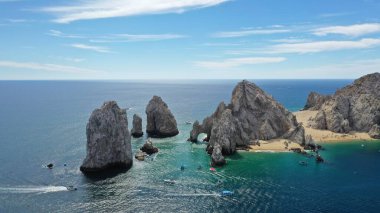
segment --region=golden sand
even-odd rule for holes
[[[260,146],[256,145],[251,145],[249,151],[252,152],[289,152],[291,148],[299,148],[303,151],[303,147],[298,144],[285,139],[273,139],[266,141],[260,140]],[[288,143],[288,145],[286,148],[286,143]]]
[[[303,123],[305,130],[305,135],[311,135],[314,141],[322,143],[325,142],[344,142],[358,140],[373,140],[367,133],[361,132],[351,132],[347,134],[341,133],[335,133],[331,131],[327,130],[322,130],[314,129],[308,126],[310,118],[315,117],[318,111],[304,110],[306,111],[300,111],[293,113],[296,117],[298,122]],[[303,147],[298,144],[285,139],[273,139],[268,141],[260,140],[260,146],[256,145],[251,145],[249,149],[250,152],[289,152],[293,148],[299,148],[304,151]],[[285,142],[288,142],[288,146],[287,148]]]

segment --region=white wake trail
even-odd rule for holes
[[[0,193],[38,193],[36,194],[45,193],[50,193],[55,192],[68,191],[67,187],[63,186],[21,186],[19,187],[0,187]]]

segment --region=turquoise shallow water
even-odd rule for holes
[[[359,141],[341,144],[337,143],[325,145],[326,150],[321,153],[328,162],[324,164],[315,164],[313,159],[291,153],[254,153],[240,152],[233,156],[227,158],[228,164],[215,174],[208,171],[210,158],[205,153],[205,144],[193,144],[186,142],[191,126],[184,123],[189,120],[201,119],[213,112],[220,101],[229,101],[235,81],[161,82],[96,82],[0,81],[0,185],[0,212],[109,212],[113,211],[130,212],[339,212],[378,212],[380,208],[379,196],[380,192],[380,142],[371,142]],[[133,166],[128,172],[102,180],[95,180],[87,178],[80,173],[79,167],[85,155],[85,125],[92,110],[101,105],[104,100],[116,100],[121,107],[132,107],[128,112],[129,120],[135,112],[144,115],[144,108],[153,94],[161,95],[175,115],[179,124],[180,134],[173,138],[153,140],[161,151],[154,159],[141,162],[135,161]],[[338,81],[261,81],[255,82],[291,110],[301,109],[308,93],[312,90],[327,94],[350,82],[346,80]],[[145,138],[132,140],[133,152],[144,144]],[[220,192],[225,189],[236,192],[233,197],[221,197]],[[78,191],[68,193],[63,186],[74,185],[78,187]],[[163,179],[175,179],[178,184],[168,185],[163,183]],[[43,167],[52,161],[56,166],[52,171]],[[300,160],[310,162],[307,167],[297,165]],[[181,164],[187,168],[180,172]]]

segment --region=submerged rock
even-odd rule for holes
[[[158,96],[154,96],[150,101],[146,108],[147,120],[147,126],[146,131],[150,137],[156,137],[160,138],[176,136],[179,132],[177,127],[177,123],[173,115],[169,109],[166,103]]]
[[[220,145],[218,144],[216,144],[213,149],[213,151],[211,157],[212,161],[211,165],[214,166],[223,166],[226,162],[226,161],[222,153],[222,149]]]
[[[201,125],[197,122],[193,124],[193,130],[191,131],[189,140],[196,141],[199,133],[206,133],[209,144],[207,148],[208,153],[213,153],[213,150],[216,145],[220,145],[220,151],[224,154],[230,154],[234,153],[237,147],[244,147],[248,145],[253,141],[258,140],[267,140],[277,138],[286,138],[300,144],[304,144],[304,129],[302,125],[298,124],[294,115],[286,109],[279,103],[253,83],[246,81],[241,81],[235,88],[232,94],[231,103],[228,105],[220,103],[215,112],[210,116],[204,119]]]
[[[311,127],[318,129],[324,129],[339,133],[347,133],[351,131],[369,132],[372,127],[380,124],[380,73],[374,73],[362,77],[354,81],[354,83],[339,90],[327,101],[323,104],[315,117],[310,122]]]
[[[153,143],[149,138],[140,150],[148,154],[149,155],[153,154],[158,152],[158,148],[157,148],[153,146]]]
[[[134,114],[133,119],[133,127],[131,131],[131,135],[136,138],[142,137],[143,136],[142,125],[142,118],[136,114]]]
[[[322,155],[317,154],[316,158],[316,162],[319,163],[323,163],[324,161],[324,159],[320,156]]]
[[[331,99],[331,96],[322,95],[315,92],[311,92],[308,96],[306,105],[304,106],[304,110],[319,110],[324,103],[328,100]]]
[[[120,109],[115,101],[104,102],[102,107],[93,111],[87,124],[86,130],[87,140],[87,155],[83,163],[80,168],[81,171],[85,173],[93,173],[112,168],[121,169],[129,169],[132,165],[132,154],[130,134],[128,130],[128,124],[126,110]]]
[[[378,124],[374,125],[373,126],[369,132],[370,137],[374,138],[375,139],[380,139],[380,125],[376,125]]]

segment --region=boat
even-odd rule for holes
[[[216,169],[212,167],[210,169],[211,172],[216,172]]]
[[[184,122],[188,125],[192,124],[192,122],[188,121]]]
[[[75,191],[78,189],[76,187],[72,186],[68,186],[66,187],[68,191]]]
[[[165,179],[164,182],[168,184],[174,184],[177,182],[175,180]]]
[[[223,195],[221,196],[231,196],[235,193],[231,192],[233,191],[223,190],[221,194]]]

